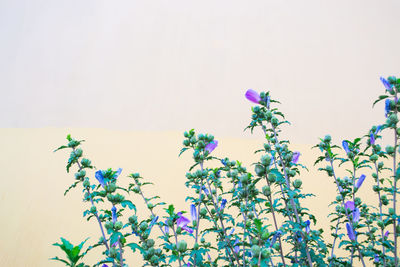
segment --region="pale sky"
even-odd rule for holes
[[[384,112],[381,104],[372,111],[372,102],[384,89],[379,80],[379,76],[397,75],[400,68],[399,1],[371,0],[300,1],[296,0],[268,1],[264,0],[244,1],[223,0],[203,1],[159,1],[107,1],[1,0],[0,5],[0,127],[74,127],[119,129],[146,131],[181,131],[194,128],[221,136],[249,136],[242,132],[250,118],[250,104],[243,96],[248,87],[257,90],[271,90],[272,96],[282,101],[282,108],[292,125],[286,132],[295,143],[316,143],[318,137],[330,133],[341,138],[362,135],[371,125],[382,121]]]

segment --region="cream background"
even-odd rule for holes
[[[155,190],[165,200],[185,209],[184,175],[189,165],[190,157],[177,158],[182,131],[192,128],[213,133],[221,143],[215,153],[250,163],[254,157],[251,153],[263,143],[260,134],[253,136],[242,131],[249,121],[250,103],[243,97],[246,89],[271,90],[273,97],[283,102],[282,109],[293,125],[286,128],[284,136],[290,138],[295,147],[302,152],[302,160],[311,169],[315,154],[308,149],[323,135],[331,132],[336,142],[363,134],[371,125],[383,121],[383,106],[378,104],[374,111],[370,104],[384,90],[378,76],[396,75],[400,62],[398,26],[400,2],[363,0],[311,1],[284,0],[280,1],[88,1],[20,1],[2,0],[0,4],[0,162],[2,174],[0,190],[0,208],[3,214],[0,226],[0,265],[5,266],[50,266],[48,259],[59,252],[50,245],[63,235],[75,243],[92,233],[97,236],[97,227],[82,220],[81,194],[78,190],[63,198],[63,193],[72,181],[72,175],[65,174],[66,154],[50,152],[70,133],[79,138],[87,139],[85,151],[98,168],[123,167],[126,174],[137,170],[156,183]],[[335,194],[328,178],[313,171],[303,175],[305,189],[317,194],[319,199],[311,202],[323,226],[328,212],[326,206]]]

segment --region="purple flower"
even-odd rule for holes
[[[352,213],[352,218],[353,222],[358,222],[360,218],[360,210],[357,208],[355,208]]]
[[[211,153],[218,145],[218,141],[215,140],[209,143],[205,146],[205,150],[209,152],[207,153]]]
[[[374,262],[376,262],[376,263],[380,261],[380,259],[378,255],[376,254],[374,254]]]
[[[210,194],[208,189],[203,185],[203,187],[202,188],[205,194],[208,195]]]
[[[168,220],[167,221],[166,219],[165,224],[164,230],[165,234],[167,234],[168,236],[169,232]]]
[[[297,164],[298,161],[301,154],[299,154],[301,153],[297,151],[293,153],[292,162],[293,164]]]
[[[227,166],[227,164],[225,160],[223,159],[221,159],[221,163],[225,166]]]
[[[308,220],[305,222],[306,224],[305,230],[307,234],[310,232],[310,220]]]
[[[385,102],[385,117],[387,117],[390,111],[390,99],[386,99]]]
[[[353,201],[347,201],[345,204],[345,208],[348,209],[350,209],[352,212],[355,208],[355,205]]]
[[[349,223],[346,223],[347,233],[348,236],[351,241],[355,241],[356,237],[355,233],[352,227]]]
[[[366,175],[362,174],[357,181],[356,186],[357,189],[360,188],[364,181],[366,177]]]
[[[375,145],[375,138],[373,133],[371,133],[370,136],[370,143],[371,145]]]
[[[342,141],[342,145],[344,149],[347,154],[350,152],[349,148],[348,143],[347,141]]]
[[[117,210],[115,206],[113,206],[111,210],[112,212],[112,220],[114,224],[117,220],[117,216],[116,212]]]
[[[190,210],[191,212],[191,217],[192,221],[197,221],[198,219],[196,207],[194,204],[191,204]]]
[[[378,125],[375,132],[375,135],[378,134],[382,127],[382,125]]]
[[[149,228],[150,232],[152,228],[157,221],[158,221],[159,217],[160,216],[155,216],[157,217],[154,217],[150,223]]]
[[[113,178],[115,179],[121,174],[122,170],[122,168],[118,168],[118,169],[114,175]]]
[[[108,265],[107,264],[103,264],[102,267],[108,267]]]
[[[384,235],[385,239],[387,239],[389,234],[389,231],[386,231]]]
[[[266,105],[268,110],[270,107],[270,96],[268,94],[266,101]]]
[[[179,212],[178,215],[179,217],[177,221],[177,226],[182,228],[184,230],[190,233],[193,233],[193,229],[192,229],[186,226],[190,223],[190,220],[184,216],[183,216],[181,212]]]
[[[272,240],[270,244],[270,247],[272,247],[276,241],[278,237],[279,238],[282,234],[282,232],[278,230],[278,232],[277,230],[273,236]]]
[[[232,228],[229,234],[228,235],[228,236],[232,235],[235,230],[235,228]]]
[[[343,191],[342,187],[338,185],[338,189],[341,194]]]
[[[392,86],[385,78],[381,77],[380,78],[381,81],[385,87],[386,90],[390,92],[392,91]]]
[[[222,199],[220,209],[221,211],[225,208],[227,201],[226,199]]]
[[[239,243],[239,239],[237,238],[234,243],[233,245],[234,247],[234,251],[237,255],[240,251],[240,248],[237,244]]]
[[[96,170],[95,177],[99,182],[102,186],[103,188],[105,185],[103,173],[101,170],[98,170],[97,172]]]
[[[248,89],[246,93],[245,92],[245,97],[250,101],[254,103],[259,104],[259,103],[261,100],[261,98],[259,94],[255,91],[251,89]]]

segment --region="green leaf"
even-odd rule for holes
[[[54,150],[53,152],[55,152],[62,149],[68,148],[68,146],[60,146],[60,147]]]
[[[188,147],[184,147],[186,148],[182,148],[178,156],[178,157],[182,155],[181,154],[185,152],[185,151],[189,149]]]
[[[131,208],[131,210],[134,209],[136,214],[137,209],[136,211],[136,206],[129,200],[123,200],[125,201],[121,202],[122,207],[124,207],[128,206],[130,210]]]
[[[386,95],[383,95],[379,96],[379,97],[373,104],[373,108],[374,106],[374,105],[384,99],[388,98],[390,96]]]
[[[73,266],[65,260],[61,259],[56,256],[57,257],[51,258],[49,259],[52,260],[56,260],[62,262],[68,266]]]
[[[136,250],[137,249],[142,252],[144,251],[138,244],[134,243],[129,243],[131,244],[126,244],[126,246],[130,247],[133,252],[134,254]]]
[[[73,188],[77,187],[75,186],[81,181],[77,181],[69,187],[64,193],[64,196]]]

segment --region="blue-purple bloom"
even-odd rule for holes
[[[356,236],[354,231],[352,227],[349,223],[346,223],[347,233],[348,236],[351,241],[355,241],[356,240]]]
[[[266,101],[266,106],[268,110],[270,107],[270,97],[268,94]]]
[[[232,228],[229,234],[228,235],[228,236],[232,235],[235,230],[235,228]]]
[[[227,166],[227,164],[225,160],[223,159],[221,159],[221,163],[225,166]]]
[[[102,267],[108,267],[108,265],[107,264],[103,264]]]
[[[297,152],[293,152],[292,162],[293,164],[297,164],[299,160],[300,154],[301,156],[300,152],[296,151]]]
[[[306,225],[305,230],[307,234],[310,232],[310,220],[307,220],[305,221]]]
[[[227,200],[226,199],[222,199],[220,207],[221,212],[225,207],[227,202]]]
[[[184,216],[183,216],[181,212],[180,212],[177,214],[179,217],[177,221],[177,226],[182,228],[184,230],[190,233],[193,233],[193,229],[192,229],[186,226],[190,223],[190,220]]]
[[[345,203],[345,207],[346,209],[350,209],[352,212],[355,208],[355,205],[353,201],[348,201],[346,202]]]
[[[191,204],[190,211],[191,213],[191,217],[192,221],[197,221],[198,219],[196,207],[194,204]]]
[[[122,170],[122,168],[118,168],[118,169],[114,175],[113,178],[115,179],[121,174]]]
[[[370,143],[371,145],[375,145],[375,138],[373,133],[371,133],[370,136]]]
[[[99,182],[102,186],[103,188],[105,185],[105,183],[103,173],[101,170],[98,170],[97,172],[96,170],[95,177]]]
[[[390,92],[392,92],[392,86],[389,82],[389,81],[382,77],[380,77],[381,82],[382,82],[385,87],[386,90]]]
[[[165,225],[164,230],[165,234],[167,234],[168,236],[169,232],[168,219],[165,221]]]
[[[282,233],[279,229],[278,232],[277,230],[273,236],[272,240],[270,244],[270,247],[272,247],[275,243],[278,237],[279,238],[282,234]]]
[[[114,224],[117,220],[117,216],[116,212],[117,210],[115,206],[114,205],[111,209],[112,213],[112,220]]]
[[[208,189],[203,185],[202,189],[206,195],[209,195],[210,193]]]
[[[385,117],[387,117],[390,111],[390,99],[386,99],[385,102]]]
[[[207,153],[211,153],[218,145],[218,142],[219,141],[215,140],[209,143],[205,146],[205,150],[209,152]]]
[[[240,248],[237,244],[239,243],[239,239],[237,238],[234,243],[233,245],[234,247],[234,251],[237,255],[240,251]]]
[[[251,89],[248,89],[245,94],[245,97],[250,101],[254,103],[259,104],[260,100],[261,102],[261,98],[259,94],[259,93]]]
[[[376,262],[376,263],[380,261],[380,259],[378,255],[379,254],[374,254],[374,262]]]
[[[346,141],[342,141],[342,144],[343,148],[347,154],[350,152],[349,145],[348,147],[348,142]]]
[[[366,177],[366,175],[362,174],[357,181],[356,186],[357,189],[360,188]]]
[[[384,235],[385,239],[388,238],[389,232],[390,231],[386,231]]]
[[[357,208],[355,208],[352,213],[352,218],[353,222],[358,222],[360,219],[360,210]]]

